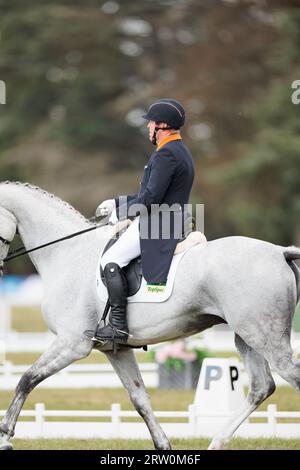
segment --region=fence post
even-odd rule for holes
[[[190,404],[188,407],[188,411],[189,415],[188,419],[189,423],[190,433],[191,437],[197,437],[197,405],[193,404]]]
[[[44,437],[44,425],[45,419],[44,417],[45,407],[44,403],[36,403],[35,408],[35,417],[36,429],[37,433],[40,438]]]
[[[12,377],[13,371],[13,365],[11,361],[6,361],[6,359],[3,363],[3,377],[5,381],[11,377]]]
[[[275,404],[271,404],[267,406],[268,418],[268,423],[270,427],[273,438],[274,437],[276,436],[276,430],[277,418],[276,420],[277,405]]]
[[[118,438],[120,437],[120,424],[121,422],[120,417],[121,405],[119,404],[112,404],[111,407],[111,420],[113,427],[113,437]]]
[[[6,355],[6,346],[5,341],[0,339],[0,364],[4,364]]]
[[[6,335],[11,332],[11,306],[10,304],[5,298],[1,297],[0,300],[1,315],[0,316],[0,337],[5,340]]]

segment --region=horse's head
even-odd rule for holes
[[[3,267],[4,263],[3,261],[7,255],[9,248],[9,246],[15,235],[17,227],[17,221],[15,216],[11,212],[4,208],[0,206],[0,276],[4,275],[3,274]]]

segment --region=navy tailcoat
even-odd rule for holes
[[[150,157],[145,169],[138,193],[127,196],[120,196],[116,198],[117,215],[120,220],[135,215],[140,215],[140,222],[139,226],[142,267],[143,275],[148,283],[166,283],[173,255],[178,241],[182,238],[184,222],[187,215],[183,205],[188,204],[195,173],[194,162],[191,154],[178,133],[164,139]],[[166,223],[162,220],[169,221],[169,233],[163,228]],[[178,227],[178,216],[181,221],[179,234]],[[141,203],[147,210],[140,210]],[[164,204],[174,207],[169,209]]]

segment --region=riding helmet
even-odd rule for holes
[[[153,121],[158,122],[162,122],[167,123],[170,127],[174,129],[178,129],[184,125],[185,119],[185,111],[182,105],[177,101],[173,99],[160,99],[151,104],[146,114],[142,116],[144,119]]]

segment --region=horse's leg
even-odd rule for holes
[[[0,450],[11,450],[12,446],[9,441],[13,437],[16,423],[24,403],[29,393],[41,382],[45,379],[53,375],[73,362],[88,355],[92,348],[91,343],[86,337],[66,338],[60,338],[58,337],[49,348],[24,374],[17,385],[13,399],[0,425]]]
[[[298,393],[300,393],[300,362],[294,354],[290,344],[290,337],[287,333],[281,337],[280,345],[279,343],[277,347],[271,349],[266,352],[267,358],[271,367],[284,379],[291,385],[293,386]]]
[[[116,355],[111,352],[105,352],[114,369],[118,375],[124,386],[127,390],[130,398],[133,404],[138,412],[144,420],[152,437],[154,445],[156,449],[165,450],[171,449],[170,443],[153,413],[149,397],[144,385],[143,380],[132,348],[127,350],[119,350]]]
[[[269,365],[262,355],[259,354],[249,346],[236,334],[235,337],[235,344],[242,357],[249,376],[249,391],[246,399],[242,407],[230,420],[223,429],[212,441],[209,447],[210,450],[218,450],[223,448],[230,440],[235,431],[252,412],[268,397],[275,391],[275,384],[270,371]]]

